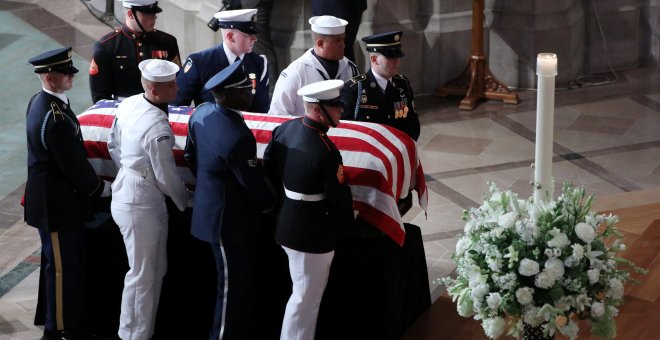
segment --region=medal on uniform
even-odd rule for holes
[[[343,167],[340,163],[338,167],[337,173],[336,175],[339,183],[342,184],[344,183],[344,176]]]
[[[251,93],[254,94],[256,93],[256,84],[257,86],[256,79],[256,74],[254,73],[249,73],[249,75],[248,76],[251,81],[252,85],[252,88]]]

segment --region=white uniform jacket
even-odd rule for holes
[[[312,53],[313,49],[309,49],[300,57],[292,62],[280,75],[275,86],[270,107],[269,114],[284,115],[303,116],[305,112],[302,97],[297,94],[298,90],[305,85],[320,81],[331,79],[323,66]],[[359,70],[355,64],[345,57],[339,61],[338,71],[335,79],[340,79],[346,81],[359,74]]]
[[[186,209],[188,193],[184,183],[177,173],[172,149],[176,141],[168,121],[168,114],[147,101],[141,93],[125,99],[118,107],[108,140],[108,149],[115,165],[120,169],[112,186],[112,200],[118,203],[141,204],[146,206],[159,204],[164,201],[164,194],[170,197],[181,212]]]

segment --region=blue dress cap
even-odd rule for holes
[[[243,61],[241,60],[240,62],[236,62],[220,71],[206,82],[204,89],[209,91],[215,89],[243,88],[252,87],[242,67]]]
[[[79,70],[73,66],[72,57],[72,47],[65,47],[63,48],[57,49],[44,52],[28,60],[28,62],[35,67],[34,72],[37,73],[41,73],[56,72],[64,74],[76,74]]]
[[[401,49],[401,37],[403,33],[402,31],[395,31],[391,32],[376,34],[361,38],[366,44],[366,51],[373,52],[379,53],[388,58],[400,58],[405,55]]]

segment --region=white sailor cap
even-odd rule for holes
[[[148,59],[139,63],[138,67],[142,73],[142,77],[150,81],[155,82],[168,82],[176,79],[176,75],[179,70],[179,66],[172,62],[166,60],[156,59]]]
[[[219,22],[219,27],[229,29],[237,29],[248,34],[258,34],[256,26],[255,17],[257,13],[258,9],[241,9],[239,10],[228,10],[215,13],[214,16]]]
[[[345,33],[345,28],[348,23],[347,21],[333,16],[327,15],[321,16],[315,16],[310,18],[308,22],[310,23],[312,31],[320,34],[329,35],[339,35]]]
[[[297,94],[303,96],[303,100],[307,102],[325,104],[333,106],[343,106],[343,103],[340,99],[340,92],[345,82],[336,78],[331,80],[325,80],[309,84],[301,88],[297,92]]]

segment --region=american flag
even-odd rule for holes
[[[329,129],[328,135],[340,150],[343,159],[346,182],[350,185],[355,207],[361,218],[380,229],[400,245],[404,243],[405,235],[402,219],[397,206],[397,199],[406,197],[411,188],[416,190],[420,207],[426,211],[428,198],[424,174],[419,158],[415,142],[404,133],[393,128],[377,124],[351,121],[341,121],[339,127]],[[117,170],[107,150],[107,140],[119,101],[102,100],[78,116],[89,161],[100,176],[111,179],[116,176]],[[169,121],[176,139],[173,151],[179,173],[187,184],[194,185],[195,179],[183,157],[183,152],[186,140],[188,119],[194,108],[169,106]],[[272,130],[281,123],[296,117],[288,116],[277,116],[255,113],[244,112],[245,121],[254,134],[257,142],[257,155],[260,160],[271,137]]]

